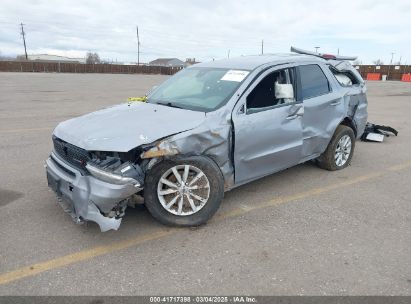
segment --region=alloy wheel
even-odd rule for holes
[[[158,199],[165,210],[175,215],[182,216],[191,215],[201,210],[206,204],[210,195],[210,184],[208,179],[202,170],[192,165],[184,164],[186,165],[176,165],[166,171],[161,177],[158,183],[157,190]]]
[[[337,144],[334,157],[335,161],[335,164],[339,167],[343,166],[348,160],[350,156],[352,147],[352,143],[351,138],[349,135],[345,135],[340,138],[340,139]]]

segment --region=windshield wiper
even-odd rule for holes
[[[178,108],[182,108],[182,107],[172,103],[173,102],[156,102],[154,103],[158,104],[171,107]]]

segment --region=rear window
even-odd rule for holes
[[[300,75],[301,81],[301,87],[302,99],[306,99],[326,94],[330,92],[328,80],[324,74],[321,68],[317,65],[313,64],[314,65],[309,65],[299,66]]]

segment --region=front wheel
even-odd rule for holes
[[[183,159],[167,160],[161,162],[153,167],[147,174],[144,191],[145,203],[150,213],[158,220],[164,224],[176,226],[197,226],[205,223],[208,219],[212,217],[219,207],[224,194],[224,182],[223,177],[219,168],[212,160],[205,157],[197,156]]]
[[[353,156],[355,144],[355,135],[353,131],[350,127],[343,125],[339,125],[336,130],[330,142],[325,151],[318,159],[318,163],[320,167],[331,171],[340,170],[348,166],[350,163]]]

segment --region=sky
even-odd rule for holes
[[[393,62],[411,63],[411,0],[405,0],[331,0],[325,1],[305,0],[190,0],[126,0],[122,1],[94,0],[81,1],[75,0],[48,1],[38,0],[0,0],[0,54],[4,56],[24,55],[20,24],[24,23],[28,54],[50,54],[74,57],[85,57],[86,51],[96,52],[105,60],[123,62],[137,62],[136,28],[138,24],[141,44],[140,62],[148,62],[160,57],[195,58],[199,61],[208,61],[231,57],[261,54],[261,40],[264,40],[264,53],[288,53],[291,45],[312,51],[318,46],[320,52],[347,55],[357,55],[363,64],[369,64],[378,59],[389,65],[393,53]]]

